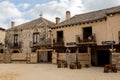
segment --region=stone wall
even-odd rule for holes
[[[117,67],[119,71],[120,69],[120,53],[112,53],[112,64],[116,64]]]
[[[40,37],[42,37],[43,36],[46,38],[44,39],[50,38],[50,33],[48,32],[47,31],[46,27],[41,27],[43,28],[34,28],[22,30],[19,29],[17,30],[12,29],[14,30],[8,30],[6,33],[6,39],[8,43],[12,43],[13,45],[14,39],[14,34],[18,34],[18,41],[21,42],[22,46],[21,51],[22,49],[22,53],[31,53],[31,49],[30,44],[31,41],[33,45],[33,34],[35,33],[39,33]],[[40,38],[40,42],[41,42],[41,38]]]
[[[30,41],[34,40],[32,39],[33,37],[33,30],[23,30],[21,35],[22,47],[22,53],[30,53],[31,51],[31,49],[29,45],[30,45]]]
[[[26,54],[22,53],[16,53],[11,55],[11,60],[17,60],[15,61],[21,60],[19,61],[24,60],[26,60]]]
[[[0,43],[4,44],[5,42],[4,43],[5,37],[5,33],[7,33],[3,30],[0,30]]]
[[[27,57],[30,59],[30,63],[37,63],[37,58],[38,60],[37,55],[37,53],[29,53],[31,54]]]
[[[0,62],[4,62],[4,54],[2,53],[0,53]]]
[[[57,63],[57,52],[54,52],[53,50],[52,55],[52,63],[55,64]]]

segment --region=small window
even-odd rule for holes
[[[18,50],[14,50],[14,51],[11,52],[13,53],[19,53],[19,51]]]
[[[15,34],[14,37],[14,45],[18,45],[18,34]]]
[[[85,41],[91,39],[92,33],[92,27],[86,27],[84,28],[83,29],[83,38]]]
[[[0,49],[0,53],[3,53],[4,52],[3,49]]]
[[[63,42],[63,31],[57,31],[57,42]]]
[[[34,44],[39,43],[40,39],[40,37],[39,33],[34,33],[33,36],[33,42]]]

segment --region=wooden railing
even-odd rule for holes
[[[76,35],[76,42],[77,44],[81,44],[84,43],[85,45],[85,43],[89,44],[93,44],[96,43],[96,38],[95,34],[94,34],[90,36],[86,39],[82,38],[84,37],[80,35]]]
[[[54,39],[53,40],[53,46],[64,46],[64,40],[58,41]]]
[[[59,60],[63,60],[68,62],[68,64],[71,62],[80,62],[82,66],[86,66],[84,65],[88,64],[90,65],[90,54],[88,53],[76,53],[78,54],[74,53],[59,53],[57,59]]]

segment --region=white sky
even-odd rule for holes
[[[120,0],[43,0],[45,1],[41,0],[0,0],[0,27],[6,28],[6,29],[10,27],[10,23],[11,21],[15,21],[16,25],[18,25],[34,19],[38,18],[40,13],[42,12],[44,18],[45,18],[54,22],[56,17],[60,17],[61,19],[61,21],[65,19],[65,13],[67,10],[71,11],[71,15],[74,16],[74,15],[83,13],[92,11],[97,10],[98,10],[111,7],[115,6],[119,6],[120,4]]]

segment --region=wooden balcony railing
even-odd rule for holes
[[[90,36],[86,39],[85,39],[80,35],[76,35],[76,44],[96,44],[96,38],[95,34]]]
[[[64,46],[64,40],[58,41],[57,42],[54,38],[53,41],[53,46]]]

